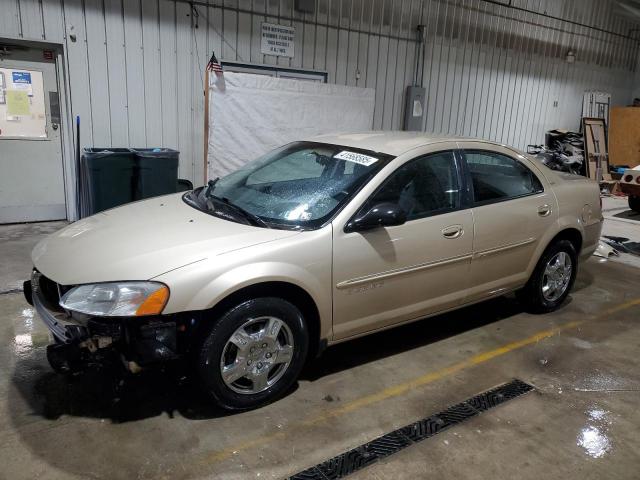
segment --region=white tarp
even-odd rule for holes
[[[224,74],[224,82],[211,73],[209,87],[209,133],[208,154],[209,178],[222,176],[273,149],[287,143],[316,135],[337,132],[352,132],[372,129],[375,93],[373,89],[352,87],[242,73],[229,72]]]

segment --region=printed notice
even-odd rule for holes
[[[379,160],[377,158],[366,155],[359,153],[347,151],[342,151],[333,157],[335,158],[353,162],[362,165],[369,166],[373,164]]]
[[[413,105],[413,116],[416,117],[421,117],[423,112],[422,107],[421,101],[419,100],[414,100]]]
[[[295,27],[293,27],[266,23],[261,23],[261,53],[264,54],[280,56],[294,58]]]
[[[29,99],[28,95],[26,91],[18,90],[7,90],[6,93],[7,115],[10,116],[23,116],[30,115],[30,108]]]
[[[12,78],[13,88],[16,90],[22,90],[27,92],[29,96],[33,95],[31,74],[30,72],[20,71],[12,71]]]

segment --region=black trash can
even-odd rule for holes
[[[130,148],[84,148],[81,162],[81,216],[84,217],[133,201],[138,169],[136,155]]]
[[[137,181],[133,195],[135,200],[139,200],[177,192],[179,153],[178,151],[166,148],[139,148],[130,150],[135,154],[138,171]]]
[[[186,188],[178,182],[179,151],[163,148],[85,148],[81,159],[80,184],[80,214],[81,218],[134,201],[177,192]]]

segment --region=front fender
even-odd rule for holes
[[[299,266],[280,262],[262,262],[243,265],[227,271],[215,278],[196,293],[194,295],[192,300],[188,305],[189,310],[198,310],[211,308],[228,296],[246,287],[262,283],[276,281],[290,283],[303,289],[312,297],[319,309],[323,297],[326,293],[317,278]]]
[[[163,313],[168,314],[180,312],[208,310],[232,294],[246,287],[267,282],[285,282],[303,289],[315,302],[320,318],[320,334],[327,339],[331,332],[332,319],[331,282],[331,245],[329,232],[315,231],[292,239],[280,240],[277,246],[270,245],[268,249],[250,249],[210,258],[163,274],[153,279],[167,284],[170,289],[170,297]]]

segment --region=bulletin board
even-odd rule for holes
[[[46,117],[44,93],[43,75],[41,71],[9,68],[0,68],[0,139],[7,138],[36,138],[41,139],[47,137],[46,126]]]
[[[372,130],[375,96],[375,89],[346,86],[244,73],[225,72],[223,76],[209,75],[208,132],[207,158],[209,179],[227,174],[273,149],[296,140],[303,140],[322,134]]]

